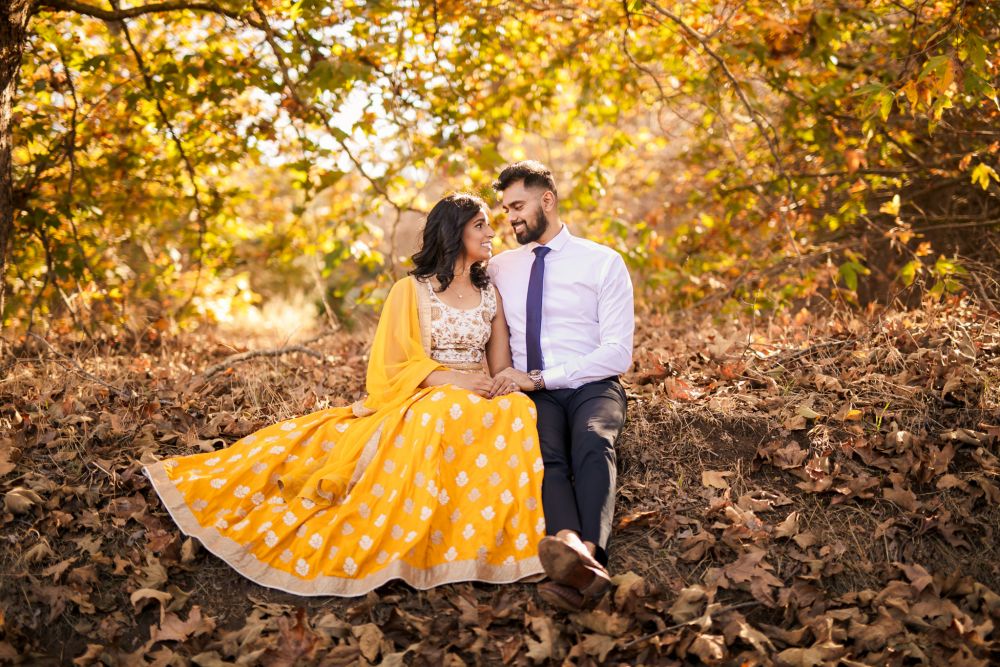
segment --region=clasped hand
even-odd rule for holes
[[[463,373],[457,378],[454,384],[486,398],[491,398],[519,391],[529,391],[534,388],[534,384],[527,374],[513,368],[506,368],[492,377],[485,373],[478,372],[474,373]]]

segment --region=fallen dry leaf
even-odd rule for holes
[[[776,657],[777,664],[783,667],[818,667],[826,664],[825,652],[817,648],[789,648],[780,652]]]
[[[297,610],[293,621],[287,616],[283,616],[278,619],[278,645],[268,651],[262,662],[272,667],[293,667],[311,662],[315,655],[321,639],[310,627],[305,618],[305,609],[301,607]]]
[[[193,538],[189,537],[184,540],[181,549],[181,562],[185,564],[191,563],[196,559],[199,549],[199,543]]]
[[[668,377],[664,380],[663,385],[666,394],[669,398],[680,401],[694,401],[704,395],[704,391],[700,388],[691,386],[689,383],[679,378]]]
[[[705,589],[701,586],[697,585],[693,585],[682,589],[669,609],[669,614],[675,623],[685,623],[697,617],[700,613],[709,597]]]
[[[163,609],[166,603],[172,599],[172,595],[169,593],[152,589],[144,588],[133,592],[130,596],[130,600],[136,613],[141,612],[149,602],[155,600],[159,602]],[[161,613],[161,625],[164,619]]]
[[[0,479],[16,468],[15,460],[20,457],[21,453],[18,449],[13,446],[13,442],[8,438],[0,438]]]
[[[933,578],[929,572],[922,566],[918,564],[909,564],[897,562],[893,564],[902,570],[910,581],[915,590],[922,591],[933,583]]]
[[[595,658],[598,663],[604,663],[609,653],[615,648],[617,643],[615,639],[605,634],[588,634],[583,637],[580,645],[584,653]]]
[[[618,637],[624,634],[630,625],[630,620],[618,614],[612,614],[599,610],[594,610],[571,615],[571,619],[582,626],[595,632],[613,637]]]
[[[30,564],[40,562],[51,557],[55,554],[48,542],[43,538],[23,552],[20,560],[25,563]]]
[[[557,630],[550,618],[541,616],[527,616],[527,624],[538,638],[537,640],[529,635],[524,636],[527,647],[527,657],[536,664],[556,658],[555,643]]]
[[[16,487],[8,491],[4,496],[4,510],[13,514],[23,514],[29,512],[33,506],[40,504],[43,502],[41,497],[33,490],[22,487]]]
[[[369,664],[511,664],[687,663],[754,664],[989,664],[1000,600],[992,590],[992,513],[1000,499],[995,365],[1000,339],[994,319],[961,319],[968,302],[955,300],[938,309],[829,318],[806,312],[774,316],[767,327],[671,326],[669,316],[642,313],[636,332],[638,372],[624,374],[631,416],[618,443],[620,486],[612,561],[615,589],[578,617],[543,605],[531,586],[447,586],[420,593],[393,583],[359,600],[304,600],[262,591],[201,552],[197,539],[182,536],[150,488],[139,463],[229,442],[282,418],[349,404],[363,389],[365,336],[332,335],[322,361],[248,363],[210,379],[190,375],[245,347],[215,331],[155,343],[111,338],[97,346],[52,342],[70,364],[136,394],[128,401],[41,355],[16,365],[0,385],[0,471],[0,494],[5,500],[0,520],[17,540],[0,541],[0,555],[19,575],[0,581],[0,663],[22,655],[54,663],[83,655],[88,644],[105,648],[85,659],[98,664]],[[190,627],[193,603],[220,623],[200,634]],[[146,645],[147,626],[133,621],[160,613],[160,641]],[[643,385],[634,381],[656,358],[666,374]],[[956,354],[966,328],[976,354]],[[702,590],[689,598],[674,592],[693,582]],[[16,505],[22,488],[39,499]],[[741,341],[723,354],[722,340]],[[789,417],[797,432],[781,431]]]
[[[615,587],[614,598],[615,606],[620,609],[624,606],[626,601],[630,594],[634,593],[640,596],[645,594],[648,589],[648,585],[644,578],[631,571],[630,571],[612,577],[612,582]]]
[[[697,635],[688,648],[688,653],[698,656],[703,663],[708,664],[716,664],[722,661],[725,656],[725,644],[724,639],[721,635],[707,634],[702,633]]]
[[[98,663],[103,655],[106,653],[106,647],[101,644],[87,644],[87,648],[85,652],[72,660],[74,666],[81,667],[87,667]]]
[[[215,627],[215,620],[209,617],[203,617],[199,606],[193,606],[186,621],[182,621],[175,613],[166,613],[158,626],[151,626],[149,645],[162,641],[176,641],[183,642],[192,636],[197,636],[211,632]]]
[[[729,488],[729,485],[725,478],[734,474],[730,471],[722,471],[704,470],[702,473],[702,486],[720,489],[725,489]]]
[[[883,496],[888,500],[898,505],[909,512],[915,512],[918,506],[916,496],[911,490],[895,487],[883,489]]]
[[[384,635],[377,625],[369,623],[352,628],[353,635],[358,639],[362,656],[370,662],[374,662],[377,658],[381,650],[381,643]]]
[[[793,511],[776,527],[773,533],[775,538],[783,538],[795,536],[799,530],[799,511]]]

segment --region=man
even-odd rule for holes
[[[626,396],[617,376],[630,368],[634,327],[633,291],[630,278],[621,256],[615,250],[572,235],[559,218],[557,189],[550,171],[539,162],[528,160],[505,167],[494,184],[520,247],[494,257],[488,269],[502,297],[510,332],[514,368],[498,373],[496,387],[511,379],[532,397],[537,409],[540,446],[545,468],[542,497],[548,535],[538,544],[542,564],[552,581],[539,586],[539,594],[551,604],[570,610],[580,609],[586,598],[598,597],[609,585],[606,550],[613,519],[616,473],[615,444],[625,420]]]

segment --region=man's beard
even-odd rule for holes
[[[526,220],[523,231],[520,233],[515,232],[515,237],[519,244],[524,245],[538,240],[545,232],[548,226],[548,222],[544,215],[543,211],[539,209],[534,224]]]

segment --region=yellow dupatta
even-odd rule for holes
[[[406,277],[393,285],[382,310],[370,354],[366,377],[367,398],[344,410],[350,410],[356,418],[342,434],[338,434],[336,444],[327,457],[296,473],[281,477],[280,486],[285,499],[302,496],[317,502],[329,502],[346,494],[375,454],[382,431],[393,430],[405,412],[402,408],[406,402],[419,397],[422,383],[430,373],[444,367],[430,357],[430,318],[428,297],[413,277]]]
[[[367,369],[366,386],[368,396],[364,401],[364,408],[377,412],[395,406],[413,396],[430,373],[441,368],[442,364],[430,358],[430,324],[425,291],[421,289],[414,277],[407,277],[397,282],[390,291],[383,309],[376,332]]]

